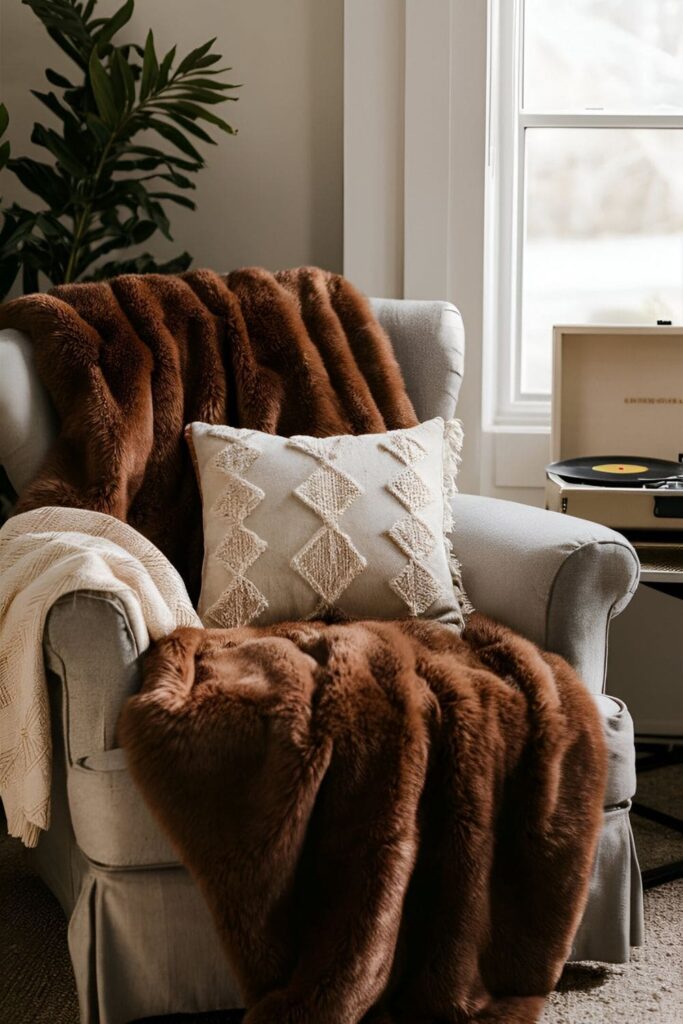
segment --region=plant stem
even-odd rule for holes
[[[78,258],[80,254],[81,242],[86,230],[90,223],[92,204],[103,169],[119,130],[120,126],[112,133],[106,144],[91,182],[91,186],[89,190],[90,195],[82,210],[80,215],[74,223],[74,231],[73,242],[64,276],[64,283],[70,284],[73,280]]]
[[[67,284],[72,282],[77,259],[80,253],[80,248],[81,238],[83,237],[84,229],[90,218],[90,204],[86,204],[74,226],[74,230],[73,241],[66,269],[64,275],[64,279],[63,283]]]

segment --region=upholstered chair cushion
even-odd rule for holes
[[[15,330],[0,331],[0,462],[17,494],[31,481],[40,468],[54,438],[56,429],[56,416],[46,392],[38,377],[34,364],[32,344],[27,336]]]

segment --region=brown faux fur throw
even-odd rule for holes
[[[179,630],[150,649],[143,691],[128,702],[119,728],[134,778],[204,892],[248,1009],[244,1024],[459,1024],[466,1021],[524,1024],[539,1020],[544,998],[556,982],[583,910],[601,818],[606,765],[601,724],[590,696],[566,663],[479,615],[473,615],[463,638],[438,623],[287,624],[266,629]]]
[[[417,421],[389,342],[364,298],[345,278],[312,267],[273,273],[249,267],[223,277],[205,269],[180,276],[130,275],[99,283],[62,286],[47,294],[32,294],[0,306],[0,328],[22,329],[33,339],[37,370],[54,403],[60,422],[58,438],[36,480],[20,497],[17,512],[48,505],[88,508],[123,519],[154,543],[180,571],[194,600],[198,597],[202,552],[200,497],[182,431],[189,421],[224,423],[289,436],[376,432],[414,425]]]
[[[179,630],[153,647],[146,660],[144,691],[125,706],[120,730],[134,777],[202,888],[249,1009],[245,1024],[446,1024],[536,1021],[564,962],[583,909],[602,813],[605,755],[601,726],[590,697],[566,663],[476,615],[463,638],[437,622],[297,623],[231,631]],[[20,499],[20,511],[49,504],[92,508],[129,522],[172,559],[196,597],[201,566],[201,504],[182,434],[187,421],[226,423],[289,435],[375,432],[414,425],[416,419],[390,346],[365,301],[342,277],[304,268],[274,275],[251,268],[222,277],[205,270],[178,277],[132,276],[25,297],[0,308],[0,326],[25,330],[34,340],[37,368],[60,416],[59,436],[41,471]]]

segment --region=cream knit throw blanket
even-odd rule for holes
[[[50,824],[51,748],[49,706],[43,656],[43,631],[48,611],[60,596],[80,590],[103,591],[116,594],[125,607],[139,651],[181,625],[201,626],[178,572],[154,546],[129,526],[105,514],[68,508],[42,508],[13,517],[0,531],[0,793],[7,817],[9,834],[19,837],[28,846],[35,846],[41,832]]]

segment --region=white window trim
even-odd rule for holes
[[[549,460],[548,427],[484,429],[483,407],[490,389],[483,384],[483,347],[484,193],[486,160],[488,0],[345,0],[345,52],[344,273],[370,295],[452,300],[461,310],[465,326],[465,377],[457,407],[467,434],[458,484],[464,493],[479,493],[543,504],[543,468]]]
[[[523,61],[522,38],[525,0],[489,0],[488,101],[484,302],[484,378],[490,386],[484,388],[483,414],[485,429],[550,429],[550,401],[547,396],[521,393],[522,299],[524,242],[525,158],[524,134],[527,128],[542,127],[590,128],[683,128],[683,115],[636,114],[595,111],[588,113],[527,113],[522,107]]]
[[[345,0],[344,272],[369,294],[411,298],[446,299],[458,305],[464,318],[466,338],[466,374],[457,409],[467,424],[468,438],[460,473],[461,489],[477,493],[481,488],[482,295],[486,69],[486,0]]]

